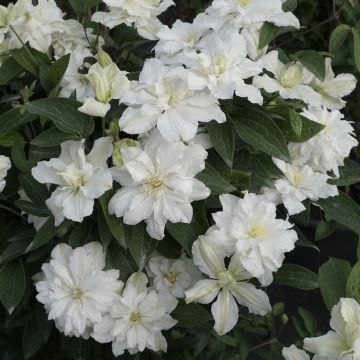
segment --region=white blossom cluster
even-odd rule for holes
[[[104,0],[108,11],[94,13],[92,20],[111,28],[121,24],[135,27],[142,37],[157,41],[154,48],[155,58],[147,59],[137,81],[129,81],[127,77],[101,48],[101,40],[95,64],[86,65],[83,59],[92,56],[91,43],[96,37],[74,20],[66,20],[53,0],[40,0],[36,6],[28,0],[20,0],[14,5],[0,6],[0,49],[21,48],[20,38],[36,50],[59,57],[71,53],[70,62],[61,84],[61,97],[74,95],[81,103],[80,112],[103,118],[111,110],[111,101],[126,107],[118,122],[121,131],[137,138],[114,143],[112,136],[96,139],[91,151],[86,151],[86,140],[63,142],[60,157],[39,162],[31,171],[37,181],[54,189],[46,203],[58,226],[66,219],[79,222],[94,212],[95,201],[117,184],[107,210],[129,226],[145,221],[148,234],[154,239],[163,240],[167,223],[191,223],[193,216],[192,202],[208,198],[211,190],[195,177],[205,169],[208,144],[201,140],[201,125],[213,120],[221,124],[227,120],[219,102],[237,96],[259,105],[263,105],[263,91],[277,94],[280,98],[300,100],[306,105],[301,115],[324,126],[323,130],[306,142],[288,144],[292,163],[273,158],[273,162],[284,174],[270,187],[264,187],[260,194],[245,192],[240,197],[229,194],[220,195],[222,210],[212,215],[214,225],[193,243],[191,259],[184,255],[177,259],[168,259],[155,253],[146,264],[146,273],[134,273],[123,285],[116,270],[105,268],[105,254],[100,243],[90,243],[74,249],[64,244],[57,245],[52,252],[50,262],[43,265],[41,279],[36,284],[37,296],[60,331],[69,336],[92,337],[100,343],[112,343],[114,356],[122,355],[126,350],[133,354],[148,348],[155,351],[166,351],[167,345],[162,332],[177,324],[171,315],[179,300],[211,305],[215,331],[221,336],[234,328],[238,319],[238,305],[246,307],[252,314],[265,315],[272,309],[266,291],[257,288],[256,284],[265,287],[272,283],[274,274],[282,265],[286,253],[294,249],[298,236],[288,218],[282,219],[277,214],[277,205],[283,204],[290,216],[304,211],[303,200],[317,201],[338,194],[337,187],[326,182],[333,176],[339,176],[339,169],[357,142],[351,125],[339,111],[345,104],[343,98],[355,90],[356,78],[348,74],[334,75],[330,58],[326,58],[326,77],[322,82],[299,62],[282,63],[277,52],[259,48],[260,29],[265,22],[299,28],[299,21],[292,13],[282,11],[282,0],[214,0],[211,6],[189,23],[178,20],[170,27],[163,25],[157,17],[173,4],[173,0]],[[338,358],[333,342],[346,352],[360,353],[360,338],[358,330],[359,305],[344,298],[333,310],[332,330],[323,338],[305,339],[305,349],[325,358]],[[5,187],[5,177],[10,166],[9,158],[0,155],[0,191]],[[305,353],[292,347],[283,351],[286,359],[308,358]],[[38,219],[28,218],[39,229]]]
[[[360,306],[358,302],[351,298],[341,298],[339,303],[333,307],[331,314],[330,326],[331,330],[325,335],[313,338],[304,338],[304,349],[309,352],[315,354],[313,360],[344,360],[351,359],[355,360],[360,358]],[[310,360],[310,356],[303,350],[298,349],[294,344],[291,347],[283,349],[283,357],[287,360]]]

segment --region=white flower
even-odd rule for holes
[[[190,88],[198,90],[202,90],[208,88],[213,96],[220,99],[232,99],[235,91],[238,96],[248,98],[250,102],[262,104],[262,97],[260,91],[254,86],[246,84],[244,80],[260,73],[262,69],[259,65],[247,58],[246,42],[243,37],[231,25],[223,28],[220,32],[214,32],[202,39],[197,53],[187,54],[185,64],[190,70],[188,78]]]
[[[283,348],[282,353],[283,356],[285,360],[310,360],[310,356],[304,351],[299,349],[294,345],[291,345],[291,346],[287,348]]]
[[[197,16],[192,23],[188,23],[178,20],[173,24],[171,28],[165,25],[161,28],[157,34],[159,40],[154,49],[157,57],[163,62],[167,64],[180,65],[184,62],[184,56],[189,53],[195,53],[197,49],[197,46],[202,37],[209,31],[209,27],[206,23],[206,16],[202,13]]]
[[[187,303],[196,302],[203,304],[210,304],[217,296],[217,300],[211,305],[211,311],[215,321],[214,329],[220,335],[227,333],[236,325],[238,318],[238,307],[236,301],[240,304],[248,308],[250,312],[255,314],[264,315],[272,310],[266,293],[258,289],[247,281],[253,277],[248,272],[243,269],[238,253],[231,258],[228,268],[224,264],[225,254],[222,248],[217,243],[216,239],[206,236],[200,236],[198,240],[193,244],[192,251],[194,262],[204,274],[208,275],[210,279],[200,280],[189,290],[185,294]]]
[[[284,204],[289,214],[292,215],[300,213],[306,209],[302,202],[306,199],[310,199],[311,201],[315,201],[338,195],[337,187],[334,185],[327,184],[327,180],[331,178],[325,174],[314,172],[310,166],[306,165],[300,166],[286,163],[281,160],[273,158],[274,163],[283,173],[285,177],[275,180],[274,183],[275,189],[267,188],[263,189],[264,196],[274,191],[279,194],[280,202]]]
[[[287,26],[291,26],[296,28],[300,27],[299,21],[292,13],[282,11],[282,0],[276,0],[267,1],[261,0],[214,0],[211,5],[206,11],[214,20],[214,24],[215,28],[218,28],[229,22],[238,29],[250,27],[258,29],[261,27],[264,22],[270,22],[280,27]]]
[[[339,176],[339,166],[344,166],[344,159],[348,157],[352,148],[358,145],[358,142],[354,136],[354,130],[350,123],[343,119],[343,114],[336,110],[332,111],[319,107],[312,107],[303,112],[302,115],[312,120],[325,126],[326,127],[315,136],[303,143],[289,143],[289,149],[294,163],[299,165],[308,164],[316,171],[325,173],[332,170],[336,176]]]
[[[287,64],[284,64],[279,60],[277,51],[272,51],[261,59],[261,63],[267,71],[269,71],[275,76],[273,78],[266,74],[259,76],[253,78],[253,85],[259,88],[262,88],[269,93],[279,92],[279,95],[284,99],[298,99],[303,101],[307,104],[314,105],[321,105],[321,95],[311,88],[309,84],[314,80],[314,75],[298,62],[291,62]]]
[[[168,259],[159,255],[154,256],[150,258],[148,267],[149,269],[148,273],[150,278],[153,278],[154,287],[158,291],[164,291],[168,292],[173,296],[177,298],[183,298],[185,290],[189,289],[191,285],[201,277],[192,260],[188,258],[183,254],[179,259]]]
[[[221,110],[216,98],[212,96],[206,91],[198,91],[190,89],[187,82],[188,71],[181,67],[174,68],[169,66],[165,66],[157,59],[151,59],[146,62],[140,75],[139,82],[132,82],[132,89],[123,95],[121,102],[129,106],[124,112],[119,121],[119,125],[122,131],[132,134],[139,134],[150,130],[156,126],[165,139],[169,141],[187,141],[192,139],[196,134],[199,122],[207,122],[214,120],[220,123],[227,121],[225,115]]]
[[[48,184],[56,184],[58,186],[46,203],[55,218],[55,225],[59,225],[64,219],[64,217],[78,222],[82,222],[83,218],[92,214],[94,205],[94,199],[98,198],[103,195],[106,191],[112,188],[112,176],[110,171],[107,167],[106,161],[112,155],[112,139],[108,137],[96,140],[93,149],[89,154],[85,155],[84,146],[84,140],[80,141],[67,141],[61,144],[62,151],[59,157],[46,161],[39,162],[36,167],[32,169],[32,174],[35,179],[41,183]]]
[[[95,93],[90,83],[85,74],[80,73],[84,68],[84,61],[86,57],[91,57],[92,55],[89,49],[79,49],[74,50],[76,51],[71,52],[70,57],[69,64],[61,82],[60,97],[69,97],[75,92],[76,100],[83,101],[87,98],[91,98],[95,96]]]
[[[316,91],[320,93],[322,105],[329,109],[337,110],[342,108],[345,106],[346,102],[342,100],[342,97],[348,96],[355,88],[357,83],[357,80],[355,76],[351,74],[340,74],[336,76],[333,71],[331,66],[332,58],[325,58],[326,68],[326,75],[324,81],[314,78],[313,82],[310,84]]]
[[[97,341],[103,343],[112,342],[112,349],[115,356],[123,354],[126,348],[132,354],[143,351],[148,348],[154,351],[162,351],[166,352],[167,348],[166,340],[160,331],[167,330],[174,326],[177,322],[169,314],[173,309],[173,307],[169,308],[156,291],[146,288],[146,284],[141,277],[141,283],[136,286],[133,275],[128,281],[122,295],[111,307],[109,315],[104,317],[99,323],[95,325],[92,336]]]
[[[38,292],[37,300],[45,305],[49,320],[55,320],[56,327],[67,336],[88,337],[93,325],[99,321],[116,299],[123,286],[122,282],[118,280],[119,270],[103,270],[105,266],[105,254],[100,243],[92,242],[73,250],[69,245],[59,244],[52,250],[50,262],[42,265],[43,279],[35,284]]]
[[[330,359],[345,360],[351,359],[356,360],[360,360],[360,306],[355,299],[348,298],[342,298],[338,304],[333,307],[331,315],[330,325],[332,329],[325,335],[313,338],[304,338],[304,349],[322,357],[326,357]]]
[[[41,217],[30,214],[26,214],[29,216],[27,216],[27,220],[29,224],[33,224],[35,229],[38,231],[46,222],[49,218],[50,217]],[[22,189],[18,191],[19,197],[20,195],[20,200],[29,201],[30,201],[29,197],[28,197],[23,189]],[[22,210],[22,214],[26,213],[23,211]]]
[[[4,189],[6,184],[5,176],[6,178],[7,174],[8,171],[11,167],[11,163],[9,158],[3,155],[0,155],[0,191],[1,193]]]
[[[120,99],[129,88],[130,87],[130,83],[126,76],[127,72],[120,71],[116,64],[112,63],[104,67],[102,67],[98,62],[90,67],[88,74],[84,76],[89,80],[95,94],[95,99],[91,98],[86,98],[83,105],[78,110],[81,112],[94,116],[104,117],[110,109],[110,101],[113,99]]]
[[[241,31],[241,34],[245,40],[248,54],[248,57],[252,60],[256,61],[260,59],[264,56],[265,56],[267,52],[268,46],[263,47],[265,48],[259,49],[260,35],[260,30],[257,30],[253,28],[246,28]]]
[[[121,149],[124,167],[112,169],[113,178],[123,186],[109,202],[109,212],[123,218],[125,224],[133,225],[145,220],[147,224],[147,231],[154,239],[163,239],[165,225],[168,220],[174,223],[180,222],[187,223],[191,222],[194,213],[190,202],[203,199],[209,196],[210,192],[203,183],[193,177],[204,169],[207,152],[200,145],[193,145],[187,146],[182,143],[169,143],[163,140],[160,135],[155,134],[145,141],[144,150],[136,147],[125,147]]]
[[[235,245],[234,251],[238,253],[242,264],[247,271],[253,276],[258,278],[263,285],[269,285],[272,281],[273,277],[272,273],[278,270],[281,266],[284,259],[284,254],[294,249],[295,243],[298,239],[297,234],[294,230],[290,230],[292,226],[287,220],[276,219],[276,205],[268,200],[263,196],[245,192],[242,199],[229,194],[220,196],[220,200],[223,207],[223,211],[213,214],[216,225],[222,232],[222,236],[231,238],[226,242],[231,244],[231,239]]]
[[[156,34],[162,26],[161,22],[156,18],[162,13],[167,10],[167,8],[175,3],[171,0],[144,0],[140,1],[136,0],[104,0],[109,9],[109,12],[96,12],[92,17],[92,21],[99,22],[108,27],[111,28],[121,24],[125,24],[129,26],[134,26],[138,31],[141,36],[150,40],[156,40]]]

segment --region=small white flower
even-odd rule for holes
[[[330,325],[332,329],[325,335],[313,338],[304,338],[304,349],[321,357],[325,357],[329,359],[346,360],[351,359],[356,360],[360,359],[360,306],[355,299],[348,298],[342,298],[338,304],[333,307],[331,315]]]
[[[7,174],[8,171],[11,167],[11,162],[9,158],[3,155],[0,155],[0,191],[1,193],[4,189],[6,184],[5,176],[6,178]]]
[[[307,104],[314,105],[321,105],[321,95],[308,85],[314,80],[314,75],[298,62],[291,62],[287,64],[284,64],[279,60],[277,51],[273,51],[262,57],[261,63],[266,70],[271,72],[274,76],[273,78],[266,74],[254,77],[253,81],[253,85],[259,88],[262,88],[269,93],[279,92],[279,95],[284,99],[298,99],[303,101]]]
[[[126,76],[127,72],[120,71],[116,64],[112,63],[104,67],[102,67],[98,62],[90,67],[88,74],[85,76],[89,81],[95,94],[95,98],[86,98],[83,105],[78,109],[79,111],[93,116],[104,117],[110,109],[110,101],[113,99],[120,99],[129,88],[130,86],[130,82]]]
[[[294,345],[291,345],[291,346],[287,348],[283,348],[282,353],[283,356],[285,360],[310,360],[310,356],[304,351],[299,349]]]
[[[250,312],[255,314],[264,315],[272,310],[266,293],[258,289],[247,281],[253,277],[242,267],[239,255],[235,254],[231,259],[228,267],[225,266],[225,253],[214,238],[207,236],[200,236],[198,240],[193,244],[192,251],[194,262],[204,274],[208,275],[210,279],[200,280],[189,290],[185,294],[187,303],[196,302],[203,304],[210,304],[217,296],[217,300],[211,305],[211,311],[215,321],[214,329],[220,335],[227,333],[236,325],[238,318],[238,307],[236,301],[240,304],[248,308]]]
[[[192,23],[188,23],[178,20],[173,24],[171,28],[165,25],[161,28],[157,34],[159,40],[154,49],[157,57],[163,62],[167,64],[180,65],[184,62],[184,57],[187,54],[195,53],[200,40],[209,30],[209,25],[206,24],[206,15],[202,13],[197,16]]]
[[[344,159],[348,157],[352,148],[358,145],[353,128],[349,122],[343,119],[343,114],[336,110],[330,112],[326,108],[318,107],[312,107],[304,111],[302,115],[312,120],[325,126],[326,127],[315,136],[303,143],[290,143],[289,148],[294,164],[302,165],[307,164],[311,166],[316,171],[325,173],[332,170],[336,176],[339,176],[339,166],[344,166]]]
[[[188,75],[188,71],[181,67],[175,67],[165,66],[157,59],[150,59],[145,63],[138,82],[133,82],[131,90],[125,93],[121,100],[121,102],[129,106],[124,112],[119,121],[119,125],[122,131],[132,134],[138,134],[146,132],[157,126],[160,132],[167,141],[187,141],[192,139],[196,134],[199,122],[208,122],[215,120],[220,123],[227,121],[225,115],[220,108],[217,99],[209,94],[207,91],[198,91],[190,89],[187,81]]]
[[[45,305],[49,320],[55,320],[56,327],[67,336],[88,337],[94,324],[100,321],[103,315],[108,312],[110,307],[117,298],[123,286],[122,282],[118,280],[119,270],[103,270],[105,266],[105,254],[100,243],[92,242],[73,250],[69,245],[59,244],[52,250],[50,262],[42,265],[42,280],[36,283],[36,288],[38,292],[37,300]]]
[[[121,151],[124,163],[123,167],[112,169],[113,178],[123,186],[109,201],[109,212],[123,218],[125,224],[133,225],[145,220],[147,224],[147,232],[154,238],[159,240],[163,238],[166,221],[188,223],[192,221],[193,210],[190,202],[204,199],[209,196],[210,191],[203,183],[193,177],[204,169],[207,152],[200,145],[193,145],[187,146],[182,143],[169,143],[162,139],[160,135],[156,133],[145,141],[144,150],[137,147],[122,147]]]
[[[198,52],[187,54],[185,61],[186,66],[190,71],[188,77],[189,85],[192,89],[201,90],[208,88],[213,96],[220,99],[232,99],[235,91],[238,96],[248,98],[250,102],[262,104],[262,97],[260,91],[254,86],[246,84],[244,80],[260,73],[262,69],[259,65],[247,58],[246,42],[243,37],[232,26],[226,26],[219,32],[214,32],[202,39],[198,47]]]
[[[243,266],[250,274],[259,279],[260,283],[266,286],[272,282],[273,278],[272,273],[278,270],[281,266],[284,259],[284,254],[294,249],[295,243],[298,239],[297,234],[294,230],[291,230],[292,225],[286,220],[276,219],[276,205],[268,200],[263,196],[245,192],[242,199],[229,194],[220,196],[220,200],[223,207],[223,211],[213,214],[216,225],[221,231],[220,241],[226,242],[228,249],[231,244],[235,244],[234,252],[238,253]],[[230,240],[225,238],[230,236]]]
[[[264,22],[270,22],[280,27],[287,26],[291,26],[296,28],[300,27],[299,21],[292,13],[282,11],[282,0],[276,0],[267,1],[261,0],[214,0],[211,6],[206,11],[214,20],[213,25],[218,28],[229,22],[238,29],[246,28],[250,27],[259,29]]]
[[[85,74],[80,73],[84,68],[84,58],[93,56],[92,55],[89,49],[79,49],[74,50],[76,51],[71,52],[70,57],[69,64],[61,82],[60,97],[69,97],[75,92],[76,100],[83,101],[87,98],[91,98],[95,97],[95,93],[90,83]]]
[[[174,326],[177,322],[169,314],[173,309],[173,307],[169,308],[156,291],[146,288],[146,282],[143,281],[143,277],[140,278],[140,283],[134,284],[134,276],[131,276],[127,283],[122,295],[111,307],[109,315],[104,317],[99,323],[95,325],[92,337],[97,341],[103,343],[112,342],[112,349],[115,356],[123,354],[126,349],[132,354],[143,351],[148,348],[154,351],[162,351],[166,352],[167,348],[166,340],[162,334],[162,330],[167,330]]]
[[[192,260],[183,255],[177,259],[168,259],[162,256],[157,255],[152,257],[149,261],[149,269],[148,274],[153,280],[154,286],[157,291],[164,291],[168,292],[173,296],[177,298],[184,298],[184,292],[196,281],[201,277]]]
[[[92,17],[92,21],[99,22],[108,27],[112,28],[121,24],[125,24],[129,26],[134,26],[141,36],[150,40],[157,40],[156,34],[160,30],[162,23],[156,18],[162,13],[175,3],[171,0],[144,0],[140,1],[136,0],[104,0],[104,1],[108,7],[109,12],[96,12]]]
[[[338,195],[337,187],[334,185],[327,184],[327,182],[330,178],[328,175],[320,173],[314,172],[310,166],[306,165],[300,166],[286,163],[278,159],[273,158],[274,163],[283,173],[285,177],[275,180],[274,183],[275,189],[268,188],[264,188],[263,192],[265,196],[269,193],[275,192],[279,194],[280,202],[284,204],[289,214],[292,215],[300,213],[306,209],[302,202],[306,199],[310,199],[311,201],[315,201]]]
[[[67,141],[61,144],[62,151],[59,157],[46,161],[39,162],[36,167],[32,169],[32,174],[35,179],[41,183],[48,184],[56,184],[58,186],[46,203],[55,218],[55,225],[59,225],[64,219],[64,217],[78,222],[82,222],[83,218],[92,214],[94,205],[94,200],[100,197],[108,190],[112,188],[112,176],[110,171],[107,167],[106,161],[112,155],[112,139],[109,137],[96,140],[93,149],[89,154],[85,155],[84,144],[85,140],[79,141]]]
[[[344,107],[346,103],[342,98],[349,95],[355,88],[357,83],[357,80],[355,76],[351,74],[340,74],[336,76],[333,71],[331,66],[332,58],[325,58],[326,68],[326,75],[324,81],[314,78],[313,82],[310,84],[316,91],[320,93],[322,105],[329,109],[335,110],[340,109]]]

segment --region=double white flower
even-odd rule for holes
[[[8,171],[11,167],[11,163],[9,158],[3,155],[0,155],[0,191],[1,193],[4,189],[6,184],[5,176],[6,178],[7,174]]]
[[[284,161],[274,158],[273,161],[277,167],[281,170],[284,175],[285,176],[274,181],[275,189],[271,188],[264,188],[263,191],[264,195],[277,204],[283,203],[287,210],[289,215],[292,215],[300,213],[306,209],[302,203],[305,199],[309,199],[312,201],[317,201],[322,198],[326,198],[339,195],[338,194],[337,186],[328,184],[327,182],[330,178],[328,175],[316,172],[308,165],[301,166],[285,163]]]
[[[297,233],[293,230],[291,230],[292,226],[288,221],[276,218],[276,205],[272,202],[268,201],[264,196],[245,192],[242,199],[229,194],[220,196],[223,211],[212,214],[218,230],[214,234],[219,242],[223,244],[224,248],[228,254],[237,253],[243,267],[253,276],[259,279],[262,285],[268,286],[273,280],[272,273],[278,270],[281,266],[284,259],[284,254],[294,249],[295,243],[298,239]]]
[[[103,343],[112,342],[112,349],[115,356],[123,354],[126,349],[132,354],[143,351],[148,348],[154,351],[167,351],[167,341],[160,331],[169,329],[177,323],[169,314],[176,307],[176,302],[169,302],[154,290],[146,287],[147,281],[146,275],[139,273],[134,273],[128,280],[125,288],[122,294],[112,306],[108,315],[104,316],[100,322],[95,325],[92,337],[97,341]]]
[[[103,315],[108,312],[110,307],[118,296],[118,292],[123,288],[123,283],[118,280],[119,270],[103,270],[105,266],[105,254],[100,243],[92,242],[73,250],[69,245],[59,244],[52,250],[50,262],[43,264],[42,269],[41,280],[36,283],[36,288],[38,292],[37,300],[45,305],[49,320],[55,320],[56,327],[67,336],[72,336],[88,338],[92,330],[93,325],[101,320]]]
[[[294,164],[302,165],[307,164],[311,166],[316,171],[325,173],[331,171],[337,176],[339,176],[339,166],[343,166],[345,158],[348,157],[352,148],[358,145],[358,141],[356,140],[354,130],[350,122],[343,119],[343,114],[336,110],[330,111],[322,107],[311,107],[302,113],[302,115],[312,120],[325,126],[325,128],[316,135],[307,141],[302,143],[290,143],[289,148]]]
[[[214,32],[202,39],[198,47],[197,53],[189,53],[185,58],[185,63],[190,72],[188,76],[189,85],[192,89],[201,90],[208,88],[213,96],[220,99],[232,99],[235,91],[238,96],[247,98],[254,103],[262,104],[262,97],[260,92],[256,87],[246,84],[244,80],[260,73],[262,69],[260,65],[247,58],[247,52],[245,39],[240,35],[236,29],[231,26],[226,26],[220,31]]]
[[[92,21],[101,23],[107,27],[112,28],[121,24],[125,24],[129,26],[134,26],[142,37],[151,40],[155,40],[157,39],[156,35],[162,25],[157,16],[167,10],[167,8],[175,3],[171,0],[104,0],[104,2],[108,7],[109,12],[96,12],[92,17]]]
[[[90,153],[85,156],[85,140],[77,141],[67,141],[61,144],[61,153],[59,158],[54,158],[47,161],[41,161],[32,170],[32,176],[41,183],[58,185],[46,203],[55,218],[55,225],[61,224],[65,218],[78,222],[82,222],[83,218],[92,214],[94,205],[94,200],[100,197],[108,190],[112,188],[112,176],[106,162],[111,155],[113,147],[111,137],[97,139]]]
[[[236,325],[238,318],[238,306],[236,301],[240,304],[247,307],[249,311],[255,314],[264,315],[272,310],[266,293],[258,289],[247,281],[253,277],[242,266],[239,254],[235,254],[231,259],[228,267],[225,266],[225,252],[214,238],[207,236],[202,236],[193,244],[192,251],[194,263],[199,267],[200,271],[207,275],[211,279],[201,280],[196,283],[193,288],[185,292],[186,300],[187,303],[196,302],[203,304],[210,304],[217,296],[217,300],[211,305],[211,311],[215,321],[214,329],[220,335],[227,333]]]
[[[111,107],[110,102],[113,99],[120,99],[130,87],[130,83],[126,76],[126,72],[120,70],[115,63],[112,62],[105,66],[101,66],[99,62],[91,66],[88,72],[85,76],[91,85],[95,94],[95,98],[86,98],[83,105],[78,109],[79,111],[93,116],[104,117]]]
[[[342,298],[338,304],[332,308],[330,325],[332,329],[325,335],[313,338],[304,338],[304,349],[326,359],[349,360],[347,359],[360,360],[360,306],[356,300],[349,298]]]
[[[139,134],[150,130],[156,126],[164,138],[168,141],[190,141],[196,134],[199,122],[208,122],[215,120],[220,123],[227,121],[225,115],[220,108],[217,99],[209,94],[209,92],[192,90],[188,84],[188,71],[181,67],[172,67],[163,65],[158,59],[151,59],[145,63],[138,82],[133,82],[131,90],[127,91],[121,99],[121,102],[129,106],[124,112],[119,121],[120,129],[130,134]]]
[[[205,168],[206,151],[199,145],[191,145],[187,146],[180,142],[174,143],[165,142],[159,134],[154,134],[145,141],[144,149],[136,147],[123,147],[121,152],[124,166],[112,169],[113,179],[123,185],[109,202],[109,212],[123,218],[124,223],[134,225],[145,219],[147,226],[147,232],[154,238],[159,240],[163,238],[166,221],[190,223],[194,212],[190,202],[207,198],[211,191],[201,182],[193,177]]]

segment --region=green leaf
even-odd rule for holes
[[[1,65],[0,78],[0,85],[5,85],[9,83],[9,82],[20,74],[24,71],[22,66],[19,65],[17,61],[11,57],[10,57],[4,61]]]
[[[0,300],[10,315],[11,315],[18,304],[19,304],[24,294],[26,281],[24,268],[22,263],[19,259],[18,261],[11,261],[3,265],[0,269]]]
[[[32,140],[31,144],[36,146],[43,147],[52,147],[60,144],[65,141],[72,140],[80,140],[79,136],[76,134],[71,134],[62,132],[56,128],[51,128],[42,132],[36,137]]]
[[[248,190],[250,186],[251,174],[250,172],[245,172],[238,170],[230,170],[232,171],[223,174],[224,178],[239,191],[241,191]]]
[[[24,107],[20,105],[20,107],[15,108],[1,114],[0,117],[0,133],[9,132],[9,131],[17,129],[29,122],[34,121],[37,117],[36,115],[26,112]]]
[[[51,86],[54,87],[58,85],[61,81],[67,69],[69,62],[70,58],[70,54],[67,54],[55,61],[50,67],[48,71],[48,80]]]
[[[351,271],[350,275],[347,281],[346,290],[347,297],[349,297],[353,298],[357,301],[360,302],[360,262],[359,262],[354,265],[354,266]]]
[[[351,6],[354,8],[358,5],[359,1],[360,0],[348,0]]]
[[[7,147],[12,147],[15,145],[20,144],[24,144],[24,139],[21,134],[15,131],[11,131],[9,132],[0,134],[0,146]]]
[[[78,111],[78,109],[82,104],[72,99],[62,98],[47,98],[45,99],[37,100],[26,104],[26,110],[32,113],[40,116],[44,116],[52,120],[55,126],[62,132],[72,134],[76,134],[81,137],[84,138],[88,137],[94,130],[94,122],[91,117]]]
[[[302,129],[303,125],[302,123],[302,119],[299,113],[291,109],[290,109],[289,113],[290,119],[290,124],[292,129],[298,138],[299,137],[300,137],[302,133]]]
[[[301,129],[301,133],[300,135],[296,133],[290,119],[290,113],[289,116],[289,120],[283,117],[277,116],[272,117],[281,130],[285,137],[287,141],[291,142],[300,143],[305,142],[313,137],[325,128],[325,126],[319,123],[313,121],[299,114],[301,121],[302,126]]]
[[[111,233],[108,225],[102,210],[97,212],[97,218],[98,234],[101,242],[105,250],[109,245],[113,237],[112,233]]]
[[[12,50],[11,55],[12,53],[12,56],[15,60],[21,67],[29,72],[35,76],[37,76],[38,72],[38,67],[37,63],[33,61],[33,58],[29,56],[27,51],[26,50],[24,46],[23,48]]]
[[[11,156],[12,160],[15,165],[20,171],[25,173],[29,172],[32,166],[31,165],[28,160],[26,156],[25,149],[25,145],[24,141],[20,142],[20,141],[16,143],[15,142],[11,149]]]
[[[89,240],[91,238],[92,232],[94,226],[94,222],[92,218],[87,218],[81,223],[76,224],[74,228],[72,229],[68,242],[70,246],[74,248],[85,245]]]
[[[156,248],[157,244],[157,240],[152,239],[147,233],[145,227],[144,222],[133,226],[124,225],[124,229],[126,244],[129,249],[132,256],[141,271],[143,269],[149,256],[151,255]]]
[[[294,11],[297,7],[297,0],[288,0],[283,3],[282,8],[284,12],[294,12]]]
[[[76,13],[80,15],[84,15],[88,9],[89,9],[99,4],[101,0],[69,0],[69,2],[72,7]]]
[[[294,58],[297,60],[305,67],[311,72],[319,79],[324,82],[326,74],[326,70],[325,61],[322,55],[321,55],[317,52],[313,50],[301,50],[294,55]]]
[[[279,27],[273,24],[274,23],[265,22],[260,31],[260,33],[258,49],[262,49],[278,36],[285,33],[295,30],[297,30],[293,27]]]
[[[317,323],[315,318],[311,312],[306,309],[302,307],[299,307],[298,311],[303,321],[306,331],[311,335],[315,336],[317,327]]]
[[[330,53],[335,53],[341,46],[344,43],[351,31],[351,29],[349,25],[345,24],[340,24],[332,32],[330,37],[329,48]]]
[[[50,216],[50,212],[47,207],[39,207],[39,205],[37,205],[31,202],[22,200],[17,200],[14,202],[16,206],[26,213],[29,214],[40,217],[46,217]]]
[[[335,197],[331,197],[326,199],[319,200],[318,203],[324,211],[327,217],[350,229],[359,235],[360,235],[360,207],[353,199],[343,192],[339,192],[339,196]]]
[[[41,347],[43,343],[43,338],[42,333],[38,326],[34,317],[34,315],[27,323],[23,330],[23,335],[22,340],[23,346],[24,358],[27,359],[31,357],[38,352]]]
[[[330,258],[329,261],[324,264],[319,268],[318,281],[322,295],[322,296],[327,307],[330,311],[336,303],[337,304],[342,297],[346,297],[346,284],[350,274],[351,270],[351,266],[349,262],[340,259]]]
[[[30,244],[25,251],[25,253],[28,253],[44,245],[54,238],[57,235],[59,228],[54,226],[54,218],[51,216],[41,228],[39,229],[34,238]]]
[[[304,290],[311,290],[315,289],[319,287],[318,283],[317,274],[316,274],[308,269],[298,265],[292,264],[284,264],[279,270],[278,272],[274,274],[274,284],[279,285],[283,285],[292,287]]]
[[[124,233],[123,223],[121,219],[116,217],[115,215],[110,215],[108,211],[108,204],[113,194],[111,191],[108,191],[99,199],[102,210],[107,224],[111,233],[120,245],[125,248],[127,247],[125,240]]]
[[[44,205],[46,208],[45,204],[46,200],[50,197],[50,194],[48,189],[47,186],[36,181],[31,175],[31,173],[27,173],[29,174],[20,174],[18,177],[19,182],[26,194],[32,202],[33,202],[38,205]]]
[[[0,255],[0,266],[6,262],[14,259],[21,255],[25,250],[28,246],[35,233],[35,229],[28,229],[19,232],[14,236],[8,240],[9,245],[6,248]]]
[[[217,152],[220,156],[230,168],[232,167],[235,147],[235,143],[233,131],[230,123],[228,122],[223,124],[219,124],[213,121],[208,124],[207,128],[210,138],[212,144]]]
[[[318,241],[319,241],[327,237],[332,234],[334,230],[332,228],[326,221],[322,220],[323,221],[320,221],[316,229],[315,236],[315,240]]]
[[[198,180],[204,183],[211,191],[211,195],[217,195],[225,193],[229,193],[234,191],[237,189],[229,183],[207,162],[204,170],[196,176]]]
[[[343,166],[339,168],[339,172],[340,174],[339,178],[335,179],[332,179],[328,180],[328,183],[339,186],[347,186],[355,184],[359,182],[360,182],[360,164],[352,160],[348,159],[346,159]]]
[[[212,321],[212,317],[210,313],[202,306],[194,303],[186,304],[181,300],[176,308],[172,313],[172,317],[178,321],[177,326],[185,328],[191,328],[196,327],[202,324]]]
[[[360,29],[353,28],[352,31],[354,39],[354,57],[356,66],[359,72],[360,70]]]
[[[40,331],[43,342],[47,342],[50,336],[53,326],[53,322],[48,320],[48,316],[43,306],[39,303],[38,302],[35,306],[35,318],[37,327]]]
[[[280,129],[268,114],[258,108],[252,107],[244,107],[238,110],[239,112],[236,117],[232,118],[235,129],[240,139],[257,149],[269,155],[288,162],[291,160],[286,141]]]

